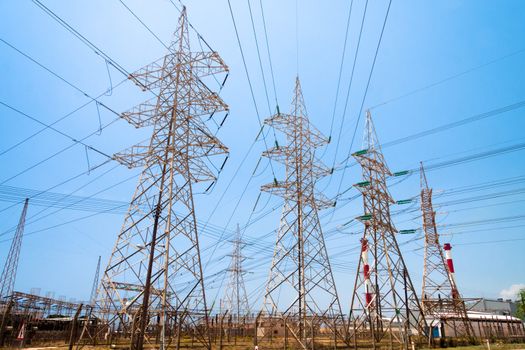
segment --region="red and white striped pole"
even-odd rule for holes
[[[370,279],[370,269],[368,259],[368,241],[365,237],[361,241],[362,246],[361,255],[362,260],[363,264],[363,272],[365,288],[365,295],[366,309],[371,305],[372,299],[372,295],[371,291],[372,291]]]
[[[454,298],[459,297],[456,285],[455,277],[455,273],[453,261],[451,253],[451,248],[452,248],[450,243],[445,243],[444,246],[446,261],[450,280],[452,289],[452,297]]]

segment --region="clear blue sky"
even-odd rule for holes
[[[452,1],[430,2],[393,0],[364,107],[369,108],[390,100],[372,110],[379,139],[384,143],[525,100],[525,3],[521,1]],[[452,242],[458,281],[462,294],[468,297],[498,297],[503,289],[525,282],[524,245],[525,197],[519,177],[525,175],[524,151],[520,150],[428,171],[427,177],[436,194],[437,216],[443,242]],[[263,184],[273,180],[265,159],[251,178],[264,146],[259,140],[241,167],[239,165],[260,130],[226,1],[187,1],[189,20],[230,67],[230,76],[221,94],[232,110],[219,135],[231,151],[230,159],[212,194],[196,196],[199,222],[210,224],[200,237],[210,304],[219,295],[231,247],[226,240],[216,245],[218,234],[227,240],[237,223],[245,226]],[[263,0],[278,101],[282,112],[289,109],[295,77],[298,71],[311,121],[324,133],[329,135],[346,26],[349,1],[291,1]],[[30,204],[16,287],[23,292],[35,287],[71,298],[88,299],[97,259],[107,260],[123,220],[122,210],[103,213],[91,207],[86,211],[49,208]],[[0,105],[1,126],[0,131],[0,260],[4,262],[23,205],[7,195],[8,186],[43,191],[88,169],[84,146],[76,145],[35,167],[25,171],[73,142],[49,129],[9,151],[3,152],[42,128],[36,123]],[[105,62],[56,23],[31,1],[0,2],[0,37],[94,97],[111,86]],[[525,142],[525,108],[517,108],[500,114],[383,149],[390,168],[394,171],[416,168],[422,159],[429,166]],[[44,1],[46,5],[126,69],[132,72],[162,56],[166,49],[116,0],[76,1]],[[90,100],[0,41],[1,101],[49,124]],[[322,156],[327,165],[346,159],[388,2],[369,1],[339,149],[336,154],[336,143],[365,1],[354,0],[332,141]],[[324,213],[322,222],[343,308],[348,310],[355,270],[361,225],[340,226],[363,212],[361,200],[339,201],[334,215]],[[246,277],[252,303],[258,304],[269,267],[275,231],[278,225],[280,200],[263,193],[253,216],[278,208],[247,228],[246,268],[253,272]],[[129,170],[112,162],[51,190],[58,193],[79,195],[125,202],[131,199],[139,170]],[[269,115],[246,1],[231,0],[261,119]],[[169,0],[124,1],[163,42],[169,42],[180,14]],[[121,119],[84,141],[110,155],[148,137],[147,129],[138,131]],[[99,115],[93,102],[54,126],[79,140],[99,128]],[[99,100],[116,111],[126,111],[149,96],[127,81]],[[411,275],[419,292],[422,272],[422,242],[421,234],[399,237]],[[275,106],[258,0],[251,0],[271,105]],[[419,194],[419,177],[416,172],[390,190],[396,199],[406,199]],[[398,230],[422,227],[418,210],[393,217]],[[337,171],[318,185],[330,197],[336,195],[343,171]],[[343,190],[360,180],[360,169],[350,166],[341,182]],[[352,152],[361,147],[363,123],[361,119]],[[100,107],[102,124],[112,123],[115,116]],[[126,78],[114,69],[109,68],[113,86]],[[491,183],[475,190],[451,192],[464,186]],[[89,161],[92,166],[105,160],[90,150]],[[494,187],[494,181],[514,180]],[[474,196],[483,196],[484,201],[471,201]],[[357,194],[352,188],[343,198]],[[233,209],[247,187],[237,210]],[[275,164],[277,176],[283,171]],[[451,76],[455,78],[433,85]],[[275,142],[271,133],[267,142]]]

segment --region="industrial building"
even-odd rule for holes
[[[467,314],[469,323],[473,332],[471,336],[480,340],[497,338],[502,339],[513,339],[511,338],[522,339],[525,337],[525,327],[522,320],[514,316],[491,313],[475,311],[468,311]],[[452,314],[442,314],[439,319],[427,319],[428,325],[432,327],[432,334],[433,338],[452,338],[461,337],[458,330],[462,320],[458,317]]]

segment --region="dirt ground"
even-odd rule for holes
[[[224,342],[222,348],[224,350],[253,350],[254,348],[252,341],[243,340],[239,340],[235,346],[233,342],[229,343]],[[525,343],[490,343],[490,350],[525,350]],[[42,350],[50,350],[54,349],[59,350],[64,350],[69,349],[67,345],[63,343],[44,346],[16,347],[5,347],[1,349],[11,349]],[[275,342],[272,344],[259,344],[259,350],[276,349],[283,349],[285,343]],[[460,346],[449,349],[453,350],[489,350],[486,344],[482,345],[472,346]],[[102,345],[97,347],[89,346],[82,347],[85,350],[94,350],[111,349],[106,345]],[[183,344],[181,346],[181,350],[186,349],[191,349],[191,344]],[[219,350],[219,344],[214,343],[211,348],[214,350]],[[123,346],[119,346],[114,349],[122,350],[126,348]],[[146,349],[158,349],[158,347],[153,347],[145,346]],[[169,348],[175,350],[175,344],[174,344]],[[197,349],[197,346],[192,349]]]

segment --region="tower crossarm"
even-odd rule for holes
[[[289,147],[291,146],[279,146],[273,147],[267,150],[262,152],[262,156],[278,162],[282,164],[286,165],[289,161],[293,153],[293,148]]]
[[[189,118],[193,119],[200,116],[217,113],[230,110],[224,102],[216,93],[205,89],[199,89],[188,93],[191,97],[186,103],[175,106],[170,103],[168,95],[171,91],[165,91],[157,96],[142,103],[128,111],[122,113],[121,117],[137,128],[151,126],[163,121],[167,122],[175,115],[182,119]]]
[[[203,78],[207,76],[230,71],[228,67],[217,52],[194,52],[188,53],[176,51],[162,57],[129,75],[129,79],[133,80],[136,84],[144,90],[150,90],[162,87],[166,78],[174,74],[181,67],[185,68],[191,71],[191,75],[196,79]]]
[[[317,129],[312,125],[306,116],[298,115],[293,115],[282,113],[278,113],[269,118],[264,121],[264,124],[268,125],[285,134],[289,140],[297,138],[298,136],[302,138],[303,145],[314,148],[322,147],[328,143],[328,139]]]
[[[230,72],[228,67],[217,52],[213,51],[214,52],[192,52],[190,56],[190,61],[188,62],[192,67],[194,74],[200,78],[206,77],[206,76]]]
[[[293,168],[298,162],[294,146],[290,145],[286,145],[282,146],[276,146],[262,152],[263,156]],[[301,158],[309,158],[307,163],[301,164],[304,173],[316,179],[329,175],[332,170],[325,166],[319,159],[315,158],[312,153],[307,151],[305,155]]]
[[[380,154],[375,150],[371,150],[364,154],[354,153],[353,155],[356,160],[361,166],[361,167],[369,169],[370,171],[374,171],[378,173],[384,174],[386,176],[391,176],[392,174],[386,165],[381,154]]]
[[[127,121],[132,125],[137,128],[145,127],[154,125],[157,123],[161,116],[166,116],[171,110],[170,106],[165,107],[163,103],[159,103],[159,98],[155,97],[148,100],[125,112],[121,113],[121,117]]]

